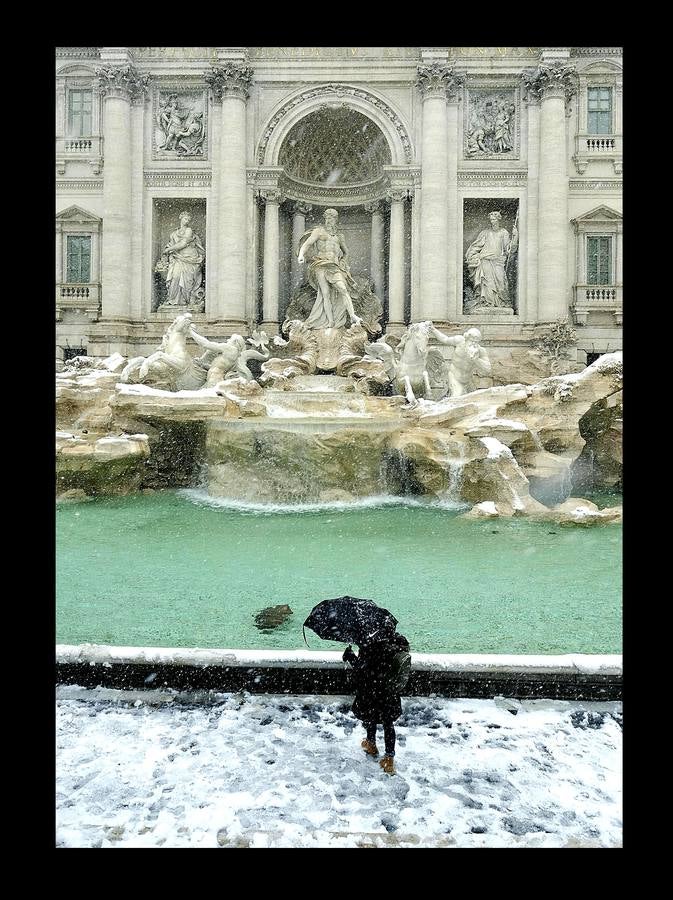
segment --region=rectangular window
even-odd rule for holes
[[[92,125],[92,90],[71,90],[69,93],[69,135],[73,137],[87,137],[91,135]]]
[[[612,123],[612,88],[604,87],[588,89],[588,124],[587,129],[589,134],[611,134],[613,130]]]
[[[67,236],[67,283],[90,283],[91,279],[91,236]]]
[[[78,356],[87,356],[87,349],[82,347],[63,347],[63,363]]]
[[[587,284],[596,285],[612,285],[612,236],[587,236]]]

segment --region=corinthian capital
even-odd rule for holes
[[[141,73],[133,66],[129,64],[123,65],[107,65],[96,68],[97,83],[102,96],[119,97],[126,99],[134,99],[145,94],[149,87],[150,75]]]
[[[278,189],[271,188],[260,190],[259,195],[260,200],[266,203],[273,203],[280,204],[286,199],[284,194]]]
[[[528,101],[536,103],[547,97],[559,97],[565,99],[566,104],[577,91],[577,76],[574,66],[561,63],[550,65],[542,64],[536,69],[525,70],[522,74],[522,78],[527,95]]]
[[[244,63],[228,62],[224,65],[212,66],[210,71],[204,76],[206,81],[210,86],[215,97],[219,99],[228,96],[234,96],[246,100],[249,94],[249,86],[252,79],[253,69]]]
[[[455,73],[452,66],[438,62],[425,65],[418,65],[417,70],[417,85],[424,97],[435,96],[454,97],[465,81],[465,76]]]

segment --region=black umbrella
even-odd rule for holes
[[[378,606],[371,600],[346,596],[323,601],[314,607],[304,623],[304,628],[308,627],[323,639],[355,644],[359,646],[368,641],[393,632],[398,621],[388,610]],[[304,632],[304,639],[307,644]]]

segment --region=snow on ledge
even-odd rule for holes
[[[148,664],[203,667],[207,666],[293,668],[342,668],[342,651],[209,649],[190,648],[129,647],[91,644],[75,645],[56,645],[56,663],[65,664],[82,663],[91,665]],[[508,672],[622,675],[622,656],[596,654],[537,655],[475,654],[434,654],[412,653],[412,664],[415,671]]]
[[[497,439],[492,437],[481,437],[480,439],[488,451],[488,458],[491,459],[506,458],[513,459],[513,455],[509,448]]]
[[[189,390],[171,391],[154,388],[144,384],[129,384],[120,382],[116,384],[116,389],[119,395],[164,397],[177,398],[187,398],[191,399],[198,398],[216,397],[219,396],[216,392],[215,387],[205,387],[198,390]]]

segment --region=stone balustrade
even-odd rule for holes
[[[615,324],[622,325],[623,295],[622,285],[592,285],[580,284],[573,287],[574,296],[572,307],[573,318],[576,324],[585,326],[590,312],[611,312],[615,319]]]
[[[101,295],[100,283],[62,283],[56,285],[56,320],[61,322],[63,310],[82,310],[90,320],[95,321],[99,318]]]
[[[102,139],[99,135],[91,137],[60,137],[56,139],[56,157],[65,156],[102,156]]]
[[[606,135],[599,135],[583,133],[575,136],[575,150],[574,159],[577,170],[580,174],[584,173],[589,162],[606,159],[612,161],[616,174],[621,174],[622,162],[622,134]]]

